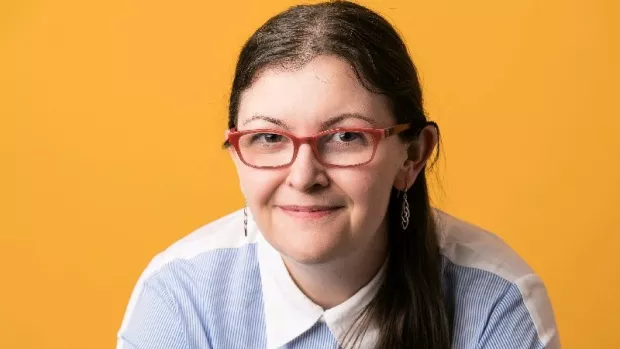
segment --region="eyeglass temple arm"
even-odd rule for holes
[[[417,131],[421,131],[425,127],[429,125],[433,125],[433,126],[437,127],[436,123],[431,121],[423,121],[419,122],[414,122],[405,124],[401,124],[388,128],[384,130],[384,137],[388,137],[392,135],[397,134],[412,128]]]
[[[411,126],[410,124],[401,124],[385,129],[384,133],[384,137],[388,137],[392,135],[400,133],[412,127]]]

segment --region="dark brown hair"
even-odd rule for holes
[[[271,18],[250,37],[243,47],[237,63],[229,104],[229,128],[235,128],[241,93],[249,87],[260,70],[275,65],[293,68],[301,66],[318,55],[336,55],[349,62],[366,88],[374,92],[383,94],[390,100],[396,123],[422,124],[427,119],[423,108],[422,93],[416,69],[401,38],[392,26],[378,14],[362,6],[346,1],[334,1],[310,5],[295,6]],[[389,254],[386,274],[376,296],[364,310],[347,337],[354,342],[358,341],[371,323],[380,327],[377,349],[410,348],[423,349],[449,349],[451,342],[449,314],[444,300],[441,273],[441,262],[435,225],[429,199],[426,176],[423,170],[407,192],[411,209],[410,224],[404,231],[400,224],[402,199],[394,188],[387,209]],[[416,130],[399,135],[405,141],[414,139],[417,135]]]

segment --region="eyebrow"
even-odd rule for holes
[[[358,113],[343,113],[329,119],[321,123],[322,130],[329,129],[334,125],[351,118],[358,119],[365,121],[375,127],[377,126],[377,122],[370,118]],[[276,118],[271,117],[262,115],[253,115],[252,117],[246,120],[242,124],[244,126],[253,121],[258,120],[263,120],[284,128],[287,130],[291,130],[292,129],[281,120]]]
[[[242,124],[244,126],[256,120],[263,120],[284,128],[288,130],[290,130],[290,128],[282,121],[276,118],[268,117],[270,116],[258,115],[253,115],[252,117],[244,121]]]

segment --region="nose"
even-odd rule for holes
[[[326,187],[329,183],[324,167],[317,159],[309,144],[302,144],[299,148],[296,158],[290,166],[287,181],[288,185],[300,191],[308,191],[317,189],[322,187]]]

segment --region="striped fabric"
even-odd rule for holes
[[[343,337],[356,315],[374,296],[384,269],[367,285],[343,304],[325,311],[312,302],[295,286],[276,250],[265,241],[250,214],[248,225],[248,238],[244,237],[242,211],[240,210],[200,228],[155,257],[142,274],[131,296],[118,336],[117,349],[235,349],[239,348],[336,349],[344,347]],[[447,306],[453,317],[453,349],[556,349],[560,346],[552,309],[543,283],[519,256],[496,236],[436,210],[443,258],[443,274]],[[376,342],[377,329],[371,328],[362,339],[360,349],[371,349]]]

